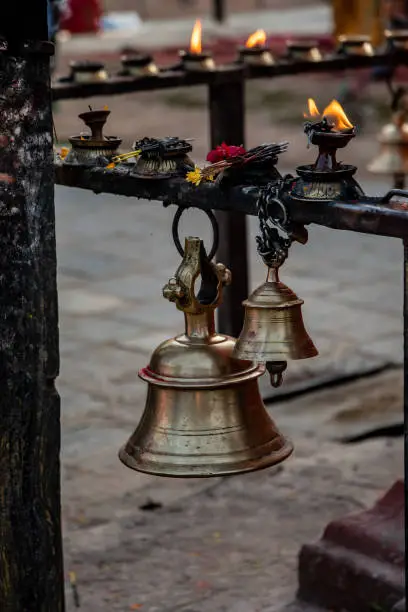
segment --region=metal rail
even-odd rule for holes
[[[196,188],[181,178],[161,181],[147,181],[134,177],[129,170],[118,167],[114,169],[69,167],[58,163],[55,167],[55,179],[57,184],[90,190],[96,193],[108,193],[163,202],[164,206],[175,205],[181,207],[195,207],[205,211],[212,210],[229,212],[231,217],[237,215],[257,215],[256,203],[259,196],[259,189],[256,185],[235,187],[225,191],[211,183],[201,185]],[[363,200],[352,202],[333,201],[327,202],[308,200],[307,205],[303,202],[292,198],[288,195],[283,197],[283,201],[293,221],[302,224],[318,224],[329,228],[399,238],[408,237],[408,203],[390,201],[394,189],[383,198],[366,196]]]
[[[184,71],[181,66],[177,68],[164,69],[156,76],[135,77],[129,76],[112,75],[105,81],[94,83],[74,83],[67,78],[54,82],[52,86],[52,95],[54,100],[60,100],[115,95],[143,91],[149,91],[188,86],[227,84],[241,79],[246,80],[250,79],[269,78],[310,73],[336,72],[353,69],[363,69],[383,65],[394,66],[408,65],[408,50],[396,50],[390,53],[377,53],[372,56],[350,56],[332,55],[315,62],[309,61],[290,61],[286,59],[281,59],[271,66],[249,66],[237,63],[219,66],[215,71],[200,72]]]

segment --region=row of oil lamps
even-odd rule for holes
[[[93,166],[115,166],[111,163],[116,161],[130,163],[131,173],[140,178],[166,179],[178,176],[186,176],[187,172],[194,170],[195,166],[189,155],[192,150],[191,142],[177,138],[155,139],[146,138],[133,143],[134,152],[118,155],[118,149],[122,141],[117,136],[105,136],[102,131],[110,112],[107,108],[101,110],[90,110],[79,115],[91,132],[73,136],[69,139],[71,148],[57,154],[66,165]],[[402,89],[395,100],[392,120],[381,129],[379,139],[381,150],[367,168],[373,173],[399,177],[400,185],[402,179],[408,172],[408,94]],[[352,127],[340,105],[336,106],[340,127]],[[309,104],[309,116],[313,117],[319,114],[311,98]],[[138,150],[142,150],[144,154],[134,155]]]
[[[179,52],[182,67],[187,71],[210,71],[215,69],[216,65],[211,53],[202,49],[201,38],[201,23],[198,19],[194,26],[188,51],[183,50]],[[267,36],[264,30],[257,30],[247,40],[245,46],[238,48],[238,62],[250,65],[260,65],[269,66],[274,65],[277,61],[267,43]],[[155,63],[152,56],[141,54],[130,54],[122,56],[122,75],[135,77],[152,76],[157,76],[160,70]],[[92,61],[82,61],[80,62],[71,62],[71,73],[69,80],[79,83],[106,81],[109,77],[103,63]],[[337,56],[374,56],[374,49],[368,36],[344,36],[338,38]],[[288,41],[285,61],[306,61],[319,62],[324,58],[315,41]],[[408,49],[408,31],[387,30],[385,34],[388,50]]]

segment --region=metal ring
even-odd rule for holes
[[[207,216],[210,220],[213,232],[213,242],[212,247],[208,255],[208,259],[211,261],[215,255],[218,249],[219,241],[219,230],[218,223],[214,214],[211,210],[202,210]],[[179,239],[178,228],[181,217],[183,213],[188,207],[179,207],[176,212],[173,220],[172,227],[172,234],[175,246],[176,246],[177,250],[182,257],[184,256],[184,250]]]

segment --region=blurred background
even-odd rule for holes
[[[281,470],[210,482],[163,479],[136,474],[120,465],[116,452],[130,435],[143,412],[146,388],[136,375],[157,345],[183,330],[182,314],[161,296],[162,287],[175,272],[180,260],[171,238],[172,207],[164,209],[159,203],[56,187],[56,207],[61,356],[61,374],[57,384],[62,397],[63,439],[63,480],[66,568],[76,572],[82,604],[87,610],[141,610],[145,612],[253,612],[279,609],[271,605],[295,594],[297,553],[302,543],[315,539],[330,518],[372,503],[402,472],[402,245],[396,240],[310,226],[308,246],[294,245],[280,277],[304,300],[305,325],[321,354],[317,359],[291,365],[278,394],[263,380],[262,387],[267,407],[280,428],[295,441],[296,455]],[[179,49],[187,49],[195,19],[203,20],[203,48],[211,50],[218,64],[234,60],[237,48],[258,28],[265,29],[271,49],[281,54],[288,39],[316,40],[323,50],[333,49],[339,34],[368,34],[381,46],[385,26],[406,28],[406,9],[404,1],[378,0],[67,0],[51,4],[61,24],[54,28],[57,52],[54,76],[67,76],[71,60],[102,60],[110,72],[118,71],[123,50],[149,51],[160,66],[176,64]],[[369,195],[382,195],[392,186],[392,177],[374,178],[366,166],[378,150],[377,136],[383,124],[390,120],[390,96],[384,72],[363,70],[347,73],[309,75],[246,82],[246,146],[288,139],[291,147],[280,159],[281,174],[315,160],[302,129],[309,96],[323,109],[333,97],[339,100],[359,133],[339,158],[358,167],[357,179]],[[54,120],[59,147],[84,128],[77,115],[91,107],[111,109],[104,134],[123,138],[122,150],[129,150],[133,141],[145,136],[194,138],[193,158],[202,165],[210,148],[206,87],[194,87],[55,103]],[[265,272],[255,250],[256,219],[249,219],[250,288],[263,281]],[[209,223],[201,212],[190,210],[183,220],[181,233],[210,239]],[[405,69],[393,73],[394,82],[404,86],[408,75]],[[290,396],[301,382],[305,391],[302,396]],[[68,589],[68,610],[74,605]]]

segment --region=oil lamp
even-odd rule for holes
[[[275,61],[270,49],[266,44],[266,34],[264,30],[260,29],[250,35],[246,42],[244,47],[239,47],[239,61],[248,65],[273,65]]]
[[[179,53],[184,69],[188,71],[211,71],[215,69],[215,63],[210,53],[202,51],[202,28],[200,20],[196,20],[191,36],[190,47],[188,51],[181,50]]]
[[[110,113],[108,109],[98,110],[90,110],[80,114],[79,117],[91,131],[91,134],[82,134],[74,136],[69,139],[72,148],[64,160],[64,164],[85,165],[98,165],[103,162],[109,161],[115,154],[122,141],[115,136],[103,136],[103,128]]]
[[[162,139],[148,138],[144,138],[133,143],[133,149],[141,152],[136,161],[132,173],[140,178],[147,179],[166,179],[178,176],[185,176],[187,172],[194,169],[194,163],[187,154],[193,150],[190,142],[174,137],[168,137]]]
[[[398,188],[404,188],[405,176],[408,172],[408,95],[405,90],[401,89],[394,94],[394,98],[392,106],[394,111],[391,122],[383,127],[378,138],[381,149],[379,153],[368,166],[368,170],[375,174],[394,176],[394,186]]]
[[[388,48],[391,50],[397,49],[401,49],[405,50],[408,49],[408,30],[385,30],[385,36],[387,43]]]
[[[145,54],[125,54],[121,56],[121,61],[123,69],[123,74],[136,77],[153,76],[158,75],[159,71],[157,66],[153,60],[152,56]]]
[[[340,54],[351,56],[370,56],[374,55],[374,50],[369,36],[359,35],[340,35],[338,38],[338,43],[339,43],[337,51]]]
[[[299,177],[294,183],[290,196],[302,200],[312,199],[329,201],[334,199],[353,200],[363,195],[363,191],[353,177],[358,168],[338,162],[336,156],[337,150],[346,147],[350,140],[355,137],[355,128],[349,120],[340,104],[335,99],[327,106],[321,116],[313,99],[309,98],[308,105],[308,112],[305,117],[312,120],[305,123],[304,130],[308,137],[308,143],[318,147],[318,155],[314,164],[304,165],[297,167],[296,171]]]
[[[103,63],[95,61],[70,61],[71,78],[74,82],[81,83],[88,83],[104,81],[108,79],[108,74]]]
[[[138,373],[149,386],[143,415],[136,429],[119,453],[120,460],[131,469],[156,475],[179,477],[207,477],[235,474],[257,470],[278,464],[287,458],[293,450],[292,444],[282,435],[266,411],[259,392],[258,379],[264,372],[264,366],[232,358],[232,353],[236,342],[233,338],[217,333],[215,329],[215,310],[221,301],[223,286],[230,283],[231,275],[224,265],[211,262],[199,238],[186,238],[183,259],[174,276],[163,289],[163,296],[171,302],[184,314],[185,332],[160,344],[152,354],[149,364]]]
[[[287,51],[287,55],[288,59],[295,61],[312,61],[316,62],[322,60],[322,56],[317,44],[316,41],[289,41],[286,43]]]

